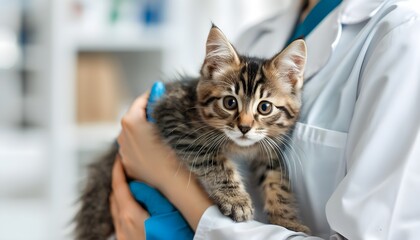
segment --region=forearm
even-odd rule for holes
[[[194,175],[188,171],[185,167],[181,166],[175,171],[162,178],[161,184],[157,186],[160,191],[174,204],[188,222],[192,229],[195,231],[202,216],[206,209],[213,204],[206,193],[198,182]]]

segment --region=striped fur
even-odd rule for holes
[[[301,40],[295,41],[286,49],[271,59],[253,58],[239,55],[220,30],[213,25],[207,41],[206,56],[199,78],[184,78],[166,85],[166,95],[155,104],[154,116],[158,130],[163,140],[175,150],[180,160],[197,176],[201,183],[223,214],[238,222],[252,219],[254,211],[250,197],[246,191],[236,167],[230,159],[234,156],[243,156],[245,160],[251,161],[251,170],[259,181],[265,202],[264,207],[270,223],[277,224],[293,230],[309,233],[309,229],[299,222],[294,198],[290,188],[286,162],[282,157],[286,142],[298,118],[301,105],[300,98],[306,54],[305,43]],[[98,202],[93,195],[92,190],[101,191],[99,186],[107,185],[106,194],[109,194],[109,179],[103,179],[97,175],[91,176],[89,184],[98,187],[87,186],[88,194],[85,192],[82,198],[82,210],[77,217],[77,239],[106,239],[102,237],[94,237],[89,231],[97,233],[100,226],[107,226],[107,233],[113,229],[108,214],[102,213],[105,222],[88,222],[87,218],[100,219],[87,209]],[[105,171],[111,172],[112,160],[108,159]],[[95,168],[101,168],[96,163]]]
[[[189,79],[167,84],[167,95],[156,104],[154,116],[163,139],[175,149],[179,157],[199,179],[222,213],[237,221],[251,220],[253,213],[252,202],[241,181],[240,176],[230,158],[237,155],[246,156],[246,160],[252,161],[252,169],[260,183],[265,200],[265,208],[270,222],[298,231],[309,232],[308,228],[299,222],[294,198],[290,188],[285,160],[280,157],[286,140],[290,134],[298,118],[301,104],[300,95],[305,57],[305,47],[302,41],[293,43],[290,47],[272,59],[253,58],[239,55],[217,27],[212,27],[207,44],[207,55],[203,65],[200,79]],[[258,113],[259,104],[264,101],[272,104],[271,112],[266,115]],[[237,108],[230,110],[223,105],[226,97],[235,97]]]

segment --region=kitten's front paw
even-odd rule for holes
[[[253,218],[253,210],[252,203],[249,197],[247,196],[236,196],[234,197],[225,197],[225,199],[220,199],[221,201],[217,203],[221,212],[226,216],[230,217],[233,220],[237,222],[241,222],[245,221],[250,220]]]

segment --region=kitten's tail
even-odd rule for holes
[[[114,228],[110,211],[109,198],[111,191],[112,169],[118,149],[115,145],[109,152],[97,161],[89,166],[87,182],[80,198],[81,206],[75,217],[76,226],[75,227],[75,240],[105,240],[114,232]]]

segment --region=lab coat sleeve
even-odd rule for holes
[[[348,239],[420,239],[420,134],[420,27],[419,14],[407,18],[405,22],[397,26],[385,23],[377,28],[377,32],[371,39],[359,78],[358,96],[348,136],[345,156],[347,163],[347,174],[327,203],[327,218],[331,228]]]
[[[233,240],[253,240],[251,239],[260,240],[262,239],[267,240],[320,240],[320,238],[308,236],[303,233],[298,233],[276,225],[265,224],[255,221],[251,221],[240,223],[233,222],[231,219],[221,214],[217,206],[210,206],[205,212],[201,218],[194,237],[195,240],[222,240],[226,239]]]

